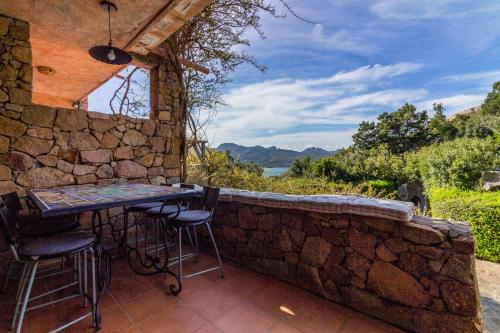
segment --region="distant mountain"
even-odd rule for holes
[[[268,148],[260,146],[248,147],[239,145],[232,143],[224,143],[215,148],[220,151],[224,151],[229,150],[234,158],[238,158],[242,162],[250,163],[252,162],[262,167],[288,167],[295,159],[307,156],[317,159],[327,156],[333,156],[337,151],[329,151],[319,148],[314,147],[308,148],[301,152],[292,150],[282,149],[273,146]]]

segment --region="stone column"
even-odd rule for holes
[[[7,153],[13,141],[24,133],[26,129],[26,125],[18,121],[24,108],[31,104],[32,76],[32,64],[31,48],[29,40],[29,23],[13,18],[0,15],[0,154]],[[15,191],[24,192],[12,180],[13,175],[10,168],[0,163],[0,193]],[[21,155],[17,162],[22,165],[25,161]]]

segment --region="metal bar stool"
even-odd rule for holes
[[[77,217],[78,216],[66,216],[58,218],[42,218],[41,216],[30,213],[28,215],[20,213],[23,209],[21,201],[16,192],[11,192],[1,196],[3,202],[16,217],[17,224],[16,227],[21,238],[33,238],[46,237],[59,234],[65,232],[74,231],[82,227]],[[3,293],[6,292],[16,260],[11,256],[4,279]],[[61,258],[61,270],[58,272],[53,272],[49,274],[58,274],[66,272],[64,265],[65,258]],[[80,258],[75,255],[74,261],[75,267],[75,271],[80,262]],[[39,273],[43,273],[52,271],[54,267],[50,267],[45,270],[38,270]]]
[[[157,222],[153,226],[155,229],[155,233],[162,232],[162,226],[159,222],[159,220],[154,218],[166,214],[170,214],[175,213],[179,209],[182,211],[188,210],[190,203],[189,199],[183,199],[177,202],[162,202],[164,201],[144,203],[133,205],[128,207],[128,211],[133,213],[135,217],[135,223],[138,224],[138,214],[142,212],[146,212],[148,217],[153,217],[153,221]],[[194,189],[194,185],[181,183],[179,186],[181,188],[190,189]],[[190,242],[194,250],[195,246],[192,236],[188,230],[187,234]],[[134,242],[147,242],[147,239],[138,239]],[[149,250],[148,246],[145,250]],[[135,240],[131,240],[132,242]]]
[[[178,264],[179,270],[179,279],[182,284],[183,278],[188,278],[215,270],[220,270],[221,277],[224,277],[222,262],[210,225],[213,218],[214,210],[217,204],[220,189],[212,187],[204,187],[204,192],[202,210],[194,210],[180,211],[182,210],[170,211],[166,210],[159,213],[153,210],[149,210],[148,212],[151,216],[163,218],[166,222],[168,226],[174,227],[177,231],[177,237],[179,253],[178,256],[173,264]],[[183,255],[182,250],[182,235],[183,231],[193,227],[194,231],[199,225],[204,225],[206,228],[214,248],[219,264],[218,266],[205,269],[201,271],[185,275],[183,273],[182,262],[192,256],[188,255]]]
[[[85,305],[89,299],[91,303],[91,310],[78,318],[69,322],[51,332],[58,332],[90,316],[93,320],[93,327],[98,329],[101,325],[97,306],[95,256],[94,247],[96,243],[96,238],[94,234],[82,232],[69,232],[51,236],[32,239],[21,238],[16,227],[16,215],[5,205],[0,208],[0,225],[1,231],[14,256],[15,260],[23,265],[23,272],[20,279],[16,297],[16,304],[11,326],[17,333],[21,332],[23,320],[27,311],[65,301],[72,298],[80,296],[85,299]],[[39,264],[43,261],[65,257],[71,255],[83,255],[84,259],[83,264],[84,277],[80,276],[80,289],[78,293],[28,308],[29,302],[50,294],[46,293],[31,297],[31,290]],[[92,298],[87,293],[87,276],[86,261],[87,252],[91,252],[92,276]],[[60,287],[54,290],[61,290]],[[84,281],[82,286],[82,278]]]

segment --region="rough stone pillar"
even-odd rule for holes
[[[32,78],[32,64],[31,48],[29,40],[29,23],[13,18],[0,15],[0,154],[8,152],[10,145],[15,139],[23,134],[26,129],[25,125],[16,121],[20,114],[31,102]],[[18,190],[20,188],[11,180],[12,176],[11,169],[4,165],[0,165],[0,191],[5,192]]]

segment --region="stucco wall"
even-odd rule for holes
[[[114,181],[130,180],[147,183],[161,184],[180,181],[181,120],[179,104],[179,83],[170,64],[158,60],[151,72],[152,79],[151,96],[154,103],[150,119],[138,119],[122,116],[112,116],[100,113],[38,106],[31,103],[32,70],[31,51],[29,40],[29,23],[0,15],[0,194],[13,191],[25,196],[25,188],[43,188],[71,184],[104,183]]]
[[[301,206],[301,198],[273,195],[272,202],[267,202],[262,195],[257,196],[252,204],[250,195],[235,196],[236,190],[230,196],[222,195],[216,211],[213,227],[218,244],[224,258],[258,271],[307,289],[321,296],[383,320],[409,331],[420,332],[481,332],[479,298],[474,261],[474,241],[468,225],[415,216],[409,221],[369,216],[372,212],[346,213],[332,213],[312,211],[308,208],[296,209]],[[343,206],[344,202],[332,200],[332,211]],[[208,250],[212,249],[209,240],[204,238],[202,244]],[[303,200],[310,206],[315,197],[304,196]],[[290,208],[276,208],[276,201],[281,201],[283,207],[288,202]],[[328,203],[322,199],[321,206],[325,209]],[[353,198],[346,197],[344,201],[349,203]]]

